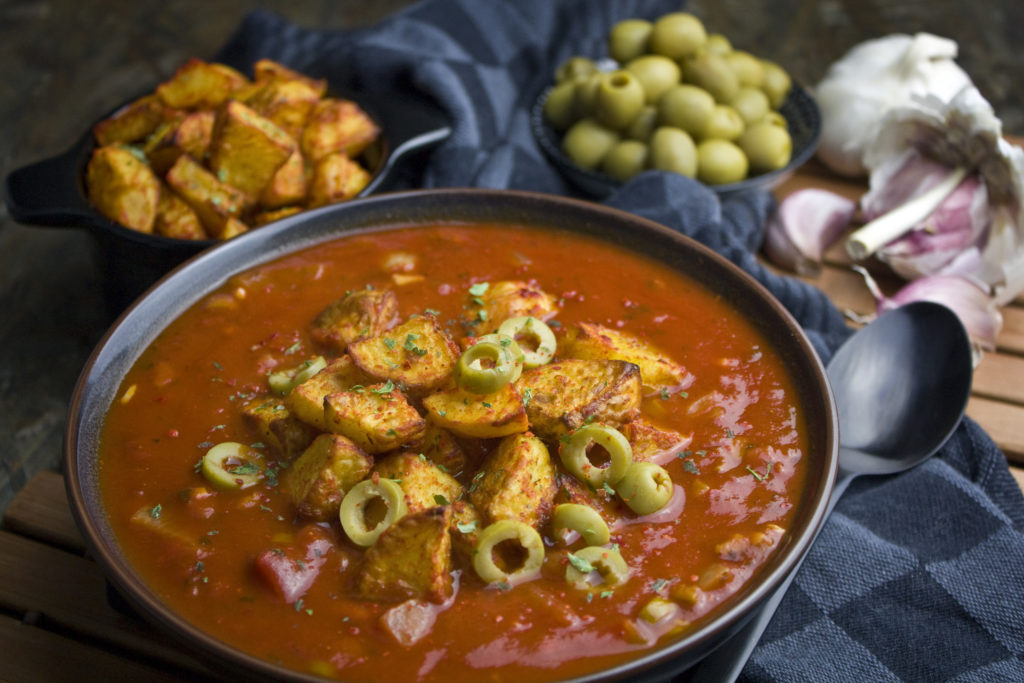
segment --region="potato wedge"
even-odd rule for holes
[[[468,324],[473,334],[479,335],[496,330],[504,320],[521,316],[531,316],[545,321],[556,315],[559,309],[555,298],[538,287],[524,281],[500,281],[491,283],[481,283],[476,286],[484,290],[478,294],[474,294],[478,289],[471,290],[471,301],[467,309],[469,313]]]
[[[349,100],[333,98],[324,98],[315,105],[310,114],[300,139],[301,148],[304,156],[314,163],[329,154],[340,152],[352,159],[356,158],[366,147],[376,139],[380,132],[378,126],[356,103]]]
[[[380,476],[398,481],[404,493],[408,512],[414,513],[442,505],[448,505],[460,498],[463,492],[463,487],[455,478],[443,471],[424,456],[411,452],[405,452],[387,456],[377,461],[372,471]]]
[[[285,406],[302,421],[322,431],[328,431],[324,400],[328,395],[348,390],[355,385],[364,385],[372,383],[372,379],[356,367],[350,357],[342,356],[330,362],[317,374],[293,388],[284,399]]]
[[[165,104],[155,95],[146,95],[126,105],[109,117],[96,124],[92,130],[98,146],[104,146],[121,143],[134,143],[143,140],[158,128],[170,114]]]
[[[358,592],[365,598],[377,601],[398,601],[414,598],[436,602],[442,602],[451,595],[453,588],[450,528],[452,512],[449,506],[438,506],[416,513],[408,514],[386,529],[366,553],[363,568],[358,581]]]
[[[216,116],[214,112],[209,110],[190,113],[165,124],[147,141],[144,150],[151,165],[156,173],[163,174],[170,168],[181,154],[189,154],[194,160],[201,162],[205,159],[211,140]]]
[[[480,395],[457,388],[450,388],[431,394],[423,399],[423,406],[434,423],[456,435],[471,438],[498,438],[527,431],[529,427],[528,419],[522,396],[514,384],[507,384],[497,392],[487,395]]]
[[[328,305],[314,320],[311,335],[316,341],[338,352],[343,352],[351,343],[361,339],[381,336],[398,323],[399,302],[394,293],[386,289],[362,289],[349,292],[344,296]]]
[[[153,233],[160,193],[160,182],[146,162],[138,157],[135,152],[124,146],[113,145],[95,149],[87,166],[86,179],[90,201],[105,216],[123,226],[145,233]]]
[[[370,338],[360,339],[349,344],[348,352],[356,366],[366,373],[382,380],[389,379],[402,384],[414,393],[432,390],[444,384],[451,376],[459,354],[459,348],[431,315],[414,316],[383,334]]]
[[[176,71],[172,78],[157,87],[156,94],[167,106],[180,109],[214,109],[228,100],[235,91],[249,83],[248,79],[236,70],[223,64],[206,62],[197,58],[191,58]]]
[[[551,443],[589,421],[596,421],[616,427],[638,417],[642,397],[640,371],[635,364],[619,360],[599,360],[567,359],[524,372],[517,382],[518,388],[526,401],[526,409],[531,429]]]
[[[347,390],[328,395],[324,400],[326,425],[329,431],[344,435],[370,454],[384,453],[421,440],[425,430],[425,421],[409,403],[391,381],[385,383],[353,387]]]
[[[308,183],[304,160],[300,152],[296,149],[283,164],[279,167],[263,190],[260,196],[260,204],[266,209],[275,209],[304,203],[307,197],[308,189]]]
[[[337,519],[342,498],[349,489],[368,475],[373,465],[373,459],[356,446],[351,440],[337,434],[320,434],[284,473],[283,480],[284,489],[301,516],[318,521],[329,521]]]
[[[240,190],[255,199],[259,197],[277,171],[292,155],[296,148],[293,138],[272,122],[240,102],[232,100],[227,102],[218,114],[209,151],[209,166],[219,180]]]
[[[355,198],[368,184],[371,178],[370,174],[355,161],[342,152],[333,152],[323,156],[314,163],[312,178],[310,182],[308,202],[311,209]]]
[[[307,79],[291,79],[275,78],[266,81],[244,99],[245,104],[257,113],[271,121],[296,140],[300,137],[311,112],[321,96],[316,87]]]
[[[559,345],[560,354],[565,357],[587,359],[615,359],[628,361],[639,366],[645,394],[652,394],[664,390],[669,393],[676,393],[693,383],[693,376],[681,365],[676,363],[654,346],[627,333],[591,323],[582,322],[569,330]]]
[[[537,529],[549,516],[556,491],[555,480],[555,470],[548,449],[540,439],[530,434],[517,434],[505,438],[488,458],[475,476],[468,489],[469,500],[488,524],[504,519],[520,521]]]
[[[639,418],[622,425],[619,429],[631,444],[634,461],[656,461],[662,463],[670,460],[677,455],[681,455],[693,440],[693,433],[686,435],[670,430],[663,430],[655,426],[643,418]]]
[[[300,81],[306,84],[316,93],[318,98],[322,98],[326,92],[327,86],[326,80],[312,78],[272,60],[264,58],[256,61],[253,66],[254,78],[259,83],[275,80]]]
[[[251,222],[254,227],[262,226],[270,223],[302,212],[303,208],[299,206],[290,206],[268,211],[261,212],[252,217]]]
[[[265,398],[256,400],[246,405],[242,412],[243,420],[250,426],[257,430],[261,440],[286,460],[293,460],[306,450],[320,431],[296,418],[286,407],[283,400],[275,398]]]
[[[168,237],[189,240],[202,240],[208,238],[200,220],[192,208],[171,191],[169,187],[163,185],[159,197],[154,225],[154,233]]]
[[[188,155],[180,155],[165,176],[166,182],[196,213],[208,233],[212,236],[222,234],[227,218],[240,216],[248,204],[247,196],[237,189],[224,183]]]

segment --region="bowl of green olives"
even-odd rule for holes
[[[586,194],[596,198],[607,196],[634,176],[648,170],[672,171],[696,179],[722,196],[755,188],[772,188],[813,155],[821,133],[821,113],[811,94],[792,79],[781,66],[734,47],[723,34],[709,34],[699,19],[685,12],[675,12],[651,21],[630,18],[613,26],[608,35],[608,57],[595,58],[576,55],[559,64],[552,83],[539,95],[531,112],[531,126],[538,145],[569,182]]]

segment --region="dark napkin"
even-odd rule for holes
[[[935,460],[900,476],[856,480],[828,522],[741,679],[746,680],[809,681],[842,680],[1024,680],[1024,499],[1009,473],[1004,456],[976,424],[967,419]],[[471,186],[575,194],[541,153],[530,132],[529,111],[559,62],[572,54],[603,55],[606,32],[615,21],[633,16],[651,18],[679,8],[679,0],[433,0],[413,6],[371,27],[349,31],[300,28],[266,11],[249,14],[217,58],[245,70],[256,58],[270,57],[307,73],[363,90],[413,92],[434,100],[452,119],[454,134],[430,154],[405,163],[397,187]],[[773,199],[768,193],[752,192],[720,203],[712,192],[681,176],[652,172],[639,176],[607,200],[608,204],[645,216],[699,240],[749,272],[772,291],[803,326],[824,361],[850,333],[840,313],[820,291],[802,282],[770,273],[754,258]]]

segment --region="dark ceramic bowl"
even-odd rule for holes
[[[795,82],[791,91],[778,111],[786,118],[792,141],[792,155],[789,163],[779,170],[752,176],[735,183],[707,186],[721,197],[753,189],[771,189],[780,183],[814,154],[821,135],[821,115],[817,104],[809,92]],[[622,182],[599,171],[586,170],[573,163],[561,148],[561,135],[544,120],[543,109],[549,90],[537,99],[531,112],[531,127],[535,138],[546,155],[567,180],[579,190],[594,198],[604,198],[622,186]]]
[[[193,255],[215,244],[212,240],[183,240],[135,231],[113,222],[93,207],[88,198],[84,171],[96,146],[91,127],[71,148],[61,154],[12,171],[4,182],[4,200],[13,219],[22,224],[47,227],[86,229],[95,239],[98,264],[103,274],[104,296],[114,314],[118,313],[164,274]],[[411,93],[348,92],[332,83],[328,94],[354,100],[377,122],[382,131],[380,137],[361,157],[373,177],[360,196],[365,196],[386,188],[389,179],[401,160],[412,153],[428,149],[445,139],[452,132],[447,118],[436,105]]]
[[[70,405],[65,442],[66,480],[73,513],[93,554],[113,585],[137,611],[218,668],[246,680],[314,680],[229,647],[197,629],[162,602],[131,567],[111,529],[99,488],[98,445],[102,424],[123,378],[139,356],[168,323],[235,274],[286,254],[344,235],[378,232],[392,226],[470,221],[527,225],[587,234],[653,258],[694,277],[732,303],[781,355],[792,376],[806,415],[809,438],[806,485],[787,538],[754,580],[720,607],[715,615],[679,640],[637,656],[632,662],[579,680],[666,679],[675,676],[734,634],[798,563],[823,520],[837,465],[838,443],[837,412],[824,368],[800,327],[773,296],[741,270],[702,245],[647,219],[596,204],[549,195],[487,190],[436,190],[378,195],[307,212],[245,234],[202,253],[168,275],[122,315],[100,343],[83,370]]]

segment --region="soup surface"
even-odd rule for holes
[[[572,677],[619,663],[686,632],[744,586],[784,540],[803,486],[807,440],[801,407],[786,369],[759,333],[723,300],[692,279],[648,259],[584,236],[514,226],[454,225],[402,227],[332,241],[239,274],[170,324],[128,373],[107,416],[101,443],[101,486],[112,526],[138,572],[166,602],[202,629],[237,648],[297,670],[355,681],[548,680]],[[433,395],[459,396],[450,376],[424,383],[389,373],[444,354],[401,326],[425,320],[447,335],[454,359],[481,334],[495,331],[505,314],[525,311],[552,329],[559,345],[554,358],[503,387],[527,412],[501,421],[490,394],[462,397],[470,427],[449,424],[451,409],[430,403]],[[587,485],[569,473],[560,455],[575,432],[592,423],[613,427],[630,441],[632,460],[657,462],[671,478],[671,499],[654,513],[637,514],[614,484]],[[293,399],[302,376],[273,391],[267,377],[288,378],[319,356],[333,369],[355,356],[360,373],[374,365],[362,352],[376,344],[385,360],[363,382],[333,388],[322,399],[327,416],[343,413],[337,395],[413,411],[374,440],[331,421],[297,419]],[[408,510],[368,547],[353,542],[338,518],[338,503],[357,478],[378,483],[386,477],[403,487]],[[474,566],[474,545],[485,528],[504,518],[517,519],[540,532],[544,559],[539,571],[525,572],[527,549],[505,541],[489,559],[515,580],[483,580]],[[602,552],[621,556],[628,568],[620,578],[580,555],[590,536],[557,533],[551,519],[559,504],[584,504],[598,512],[611,532]],[[398,315],[363,308],[371,320],[348,346],[324,333],[325,309],[355,293],[393,293]],[[220,484],[204,476],[204,454],[224,441],[243,444],[246,455]],[[608,381],[587,383],[569,369],[601,367],[636,400],[582,400],[609,390]],[[350,465],[326,474],[325,456],[307,453],[322,433],[335,449],[342,443]],[[498,445],[540,443],[527,458],[496,461]],[[598,446],[586,455],[597,474],[609,468]],[[566,373],[545,384],[530,379],[555,370]],[[538,411],[546,405],[557,413],[543,426]],[[367,502],[366,527],[377,523]],[[547,402],[564,384],[567,394]]]

